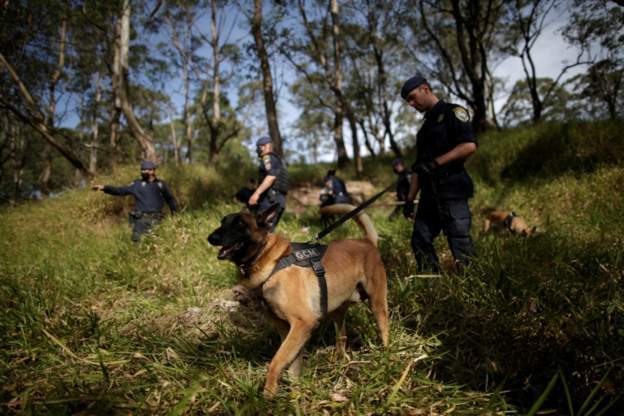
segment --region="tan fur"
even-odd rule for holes
[[[364,211],[360,211],[356,216],[355,219],[358,224],[366,233],[368,239],[377,247],[378,235],[374,226],[369,216]],[[348,213],[357,207],[350,204],[333,204],[327,206],[321,207],[320,211],[322,215],[342,215]]]
[[[487,233],[491,231],[497,232],[506,230],[505,220],[509,215],[511,213],[498,209],[491,208],[485,210],[486,217],[484,224],[483,231]],[[529,227],[523,218],[516,216],[512,218],[512,220],[508,230],[515,234],[526,236],[532,235],[535,231],[537,227]]]
[[[322,318],[320,307],[320,291],[317,278],[312,269],[292,266],[281,270],[269,278],[270,274],[280,257],[288,253],[289,241],[279,235],[269,234],[264,248],[252,267],[248,279],[242,279],[240,283],[249,289],[260,289],[262,297],[268,305],[273,315],[272,319],[282,338],[282,343],[270,364],[264,389],[265,396],[271,397],[278,391],[278,382],[284,369],[289,367],[292,375],[297,376],[301,368],[301,351]],[[361,285],[369,298],[372,311],[384,346],[388,345],[389,328],[387,300],[387,280],[384,266],[376,246],[369,238],[376,240],[376,232],[371,236],[367,235],[366,239],[333,241],[329,245],[322,262],[325,272],[328,294],[328,313],[337,323],[337,352],[344,352],[346,341],[345,315],[349,304],[361,300],[356,286]],[[374,229],[371,222],[367,230]]]

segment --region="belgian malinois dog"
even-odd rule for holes
[[[291,242],[283,237],[270,232],[270,220],[278,213],[276,205],[259,214],[244,212],[226,215],[221,221],[221,225],[208,236],[210,245],[219,246],[218,259],[233,261],[241,271],[241,285],[257,293],[268,307],[271,320],[275,325],[282,339],[282,343],[270,363],[264,388],[265,397],[273,397],[278,389],[278,382],[284,369],[288,367],[291,375],[298,378],[301,368],[301,353],[312,332],[324,317],[322,302],[323,293],[320,282],[312,268],[292,265],[273,273],[278,261],[292,252]],[[376,234],[371,237],[370,230],[366,230],[366,239],[337,240],[329,243],[321,261],[325,273],[327,314],[337,322],[337,352],[344,352],[346,345],[345,317],[348,306],[352,303],[368,299],[384,346],[388,345],[389,329],[387,299],[387,279],[385,269],[376,246]]]
[[[483,231],[487,233],[491,231],[498,232],[506,230],[513,234],[519,235],[527,237],[535,233],[537,227],[529,227],[523,218],[518,216],[513,212],[508,212],[494,208],[487,208],[482,211],[487,216],[484,222]]]

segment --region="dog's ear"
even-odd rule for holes
[[[274,204],[265,210],[260,213],[256,215],[256,223],[262,226],[267,225],[273,221],[277,215],[279,211],[279,204]]]

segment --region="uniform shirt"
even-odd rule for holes
[[[280,158],[275,153],[271,152],[261,157],[261,162],[259,166],[259,179],[258,183],[262,183],[262,182],[266,176],[274,176],[276,179],[269,189],[274,189],[285,194],[288,189],[288,183],[286,167]]]
[[[107,185],[102,189],[107,194],[120,196],[131,195],[135,198],[135,210],[144,213],[160,213],[163,207],[165,201],[166,201],[172,213],[177,211],[177,207],[175,199],[164,181],[157,179],[151,182],[140,180],[136,180],[128,186],[124,187],[115,187]]]
[[[346,186],[343,180],[336,176],[327,177],[326,182],[329,182],[328,192],[331,196],[331,201],[325,204],[327,205],[333,204],[348,203],[352,202],[349,195],[347,191]]]
[[[466,109],[458,105],[439,100],[434,107],[425,114],[425,121],[417,134],[417,158],[412,170],[420,163],[430,161],[443,154],[448,152],[460,144],[468,142],[477,143],[470,120],[470,116]],[[435,188],[432,184],[432,178],[419,178],[423,197],[430,197],[435,195],[439,198],[450,199],[462,199],[472,197],[474,188],[472,181],[464,167],[464,160],[456,160],[439,167],[434,173]]]
[[[396,187],[396,193],[398,201],[405,201],[409,192],[410,186],[410,172],[406,169],[397,175],[399,176]]]

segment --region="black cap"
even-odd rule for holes
[[[427,81],[421,74],[416,74],[416,75],[407,80],[404,84],[401,90],[401,97],[405,100],[411,91],[416,88],[423,84],[427,83]]]
[[[143,160],[140,164],[140,169],[143,170],[152,169],[156,169],[156,165],[154,162],[147,160]]]
[[[261,136],[256,142],[256,146],[259,146],[264,145],[270,143],[272,143],[271,139],[267,136]]]

